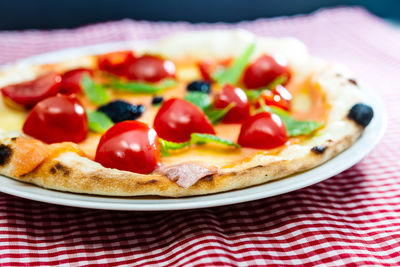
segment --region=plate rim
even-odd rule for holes
[[[149,201],[163,202],[167,203],[140,203],[140,199],[129,199],[129,202],[122,202],[116,203],[104,201],[100,202],[101,199],[106,200],[114,199],[119,200],[126,200],[127,198],[118,197],[98,196],[57,191],[22,182],[2,175],[0,175],[0,184],[12,185],[14,183],[30,187],[35,190],[29,192],[12,187],[0,186],[0,192],[31,200],[72,207],[96,209],[111,210],[140,211],[160,211],[194,209],[214,207],[241,203],[266,198],[283,194],[313,185],[336,175],[351,167],[369,154],[382,139],[387,127],[387,113],[383,100],[377,93],[361,82],[360,87],[365,93],[368,100],[375,100],[370,102],[374,110],[374,118],[361,137],[350,147],[333,158],[322,164],[307,171],[277,180],[247,188],[207,195],[179,198],[154,198]],[[149,40],[140,40],[136,41],[128,41],[112,42],[86,46],[64,49],[36,55],[25,58],[0,66],[0,70],[16,65],[29,65],[53,62],[75,57],[114,51],[121,49],[132,48],[149,44]],[[283,183],[286,187],[279,190],[271,191],[267,190],[245,195],[246,193],[254,191],[254,188],[262,189]],[[356,153],[337,168],[329,170],[325,170],[328,167],[348,155]],[[34,192],[43,190],[52,194],[71,197],[74,196],[78,199],[60,198],[43,194],[38,194]],[[368,146],[362,146],[358,148],[357,144],[361,143],[367,134],[373,134]],[[324,174],[312,179],[304,179],[308,176],[319,172],[317,171],[324,170]],[[214,199],[216,196],[226,196],[219,199]],[[175,200],[176,203],[164,200]],[[357,148],[362,149],[357,154]],[[373,125],[378,128],[374,130]]]

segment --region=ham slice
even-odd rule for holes
[[[205,167],[201,165],[194,163],[182,163],[177,165],[161,167],[159,170],[171,180],[175,182],[181,187],[188,188],[194,184],[199,180],[207,176],[212,175],[218,172],[218,167]]]

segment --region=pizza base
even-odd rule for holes
[[[344,66],[328,64],[318,59],[309,56],[303,44],[292,38],[280,39],[260,38],[243,31],[204,31],[198,32],[184,33],[167,39],[147,49],[146,51],[157,52],[174,59],[189,57],[201,58],[205,55],[224,58],[229,55],[238,55],[250,42],[256,42],[257,50],[253,56],[256,57],[262,53],[285,56],[288,60],[294,74],[293,82],[304,80],[307,76],[311,75],[313,82],[318,83],[326,94],[327,102],[332,106],[326,125],[312,136],[295,145],[290,145],[274,155],[257,155],[233,166],[221,168],[217,173],[203,178],[188,188],[181,187],[164,175],[158,173],[143,175],[114,169],[106,168],[95,162],[71,152],[63,153],[55,158],[48,159],[33,171],[20,177],[12,177],[13,163],[13,151],[15,151],[15,137],[10,137],[20,134],[4,133],[3,138],[0,142],[0,174],[25,182],[31,183],[45,188],[71,192],[113,196],[130,196],[153,195],[172,197],[178,197],[209,194],[243,188],[268,182],[316,167],[335,156],[353,144],[365,129],[346,117],[350,109],[356,103],[363,102],[362,93],[349,72]],[[15,68],[1,73],[2,81],[13,80],[15,76]],[[20,71],[22,77],[29,76],[28,72],[36,67],[30,67]],[[204,165],[204,162],[199,163],[187,161],[191,163]]]

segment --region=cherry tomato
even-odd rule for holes
[[[210,62],[205,60],[197,63],[199,70],[201,75],[204,80],[209,81],[211,82],[212,80],[211,74],[213,70],[213,68]]]
[[[215,134],[213,127],[209,120],[199,107],[185,100],[174,98],[163,103],[163,104],[156,115],[154,121],[154,127],[160,137],[166,140],[176,142],[184,142],[190,140],[190,135],[193,133],[200,133]]]
[[[262,93],[260,97],[264,102],[266,105],[270,105],[278,107],[288,111],[289,109],[290,111],[290,106],[292,97],[291,93],[284,87],[280,85],[278,85],[274,90],[270,91],[266,91]],[[258,102],[256,104],[256,108],[257,108],[261,107],[260,106]]]
[[[279,64],[273,57],[266,55],[262,55],[253,63],[246,68],[243,78],[243,82],[246,87],[247,88],[251,89],[263,87],[269,85],[273,81],[280,76],[285,75],[289,81],[290,75],[290,71],[288,67],[284,65]]]
[[[81,92],[82,91],[81,82],[84,75],[93,76],[93,70],[83,68],[80,68],[65,72],[62,76],[62,81],[59,93],[70,95],[68,94],[76,94]]]
[[[175,65],[172,61],[163,59],[159,57],[151,55],[144,55],[137,58],[126,68],[125,75],[128,79],[149,82],[157,82],[165,78],[171,78],[175,77]]]
[[[40,101],[46,98],[53,96],[57,94],[59,90],[61,82],[61,76],[54,72],[50,72],[39,77],[33,80],[21,83],[10,85],[5,87],[1,89],[3,95],[6,99],[26,108],[30,108]]]
[[[101,138],[96,153],[95,160],[106,167],[129,171],[137,173],[146,174],[153,172],[155,168],[159,166],[160,158],[161,156],[159,139],[155,130],[144,123],[137,121],[125,121],[112,126]]]
[[[230,103],[234,103],[236,105],[228,111],[223,120],[223,122],[228,123],[241,123],[249,117],[250,111],[250,105],[245,92],[241,89],[228,84],[225,84],[221,92],[217,95],[214,104],[215,108],[223,108],[227,107]]]
[[[126,69],[132,62],[135,58],[135,57],[132,51],[117,51],[119,52],[114,52],[98,56],[98,65],[99,69],[113,74],[119,76],[124,76]]]
[[[86,137],[88,130],[88,124],[86,114],[84,108],[75,96],[58,95],[41,101],[31,110],[23,126],[23,131],[24,133],[47,143],[54,143],[68,141],[77,143],[83,141]]]
[[[288,138],[285,126],[281,120],[278,115],[266,112],[262,112],[248,118],[243,124],[239,135],[238,142],[241,146],[246,147],[260,149],[270,149],[275,148],[281,146],[287,142]]]

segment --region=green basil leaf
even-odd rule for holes
[[[110,87],[115,90],[133,93],[155,94],[162,91],[167,88],[172,87],[176,85],[176,81],[171,79],[166,79],[164,80],[160,83],[156,85],[151,84],[142,82],[125,82],[118,79],[113,79],[111,82]]]
[[[229,110],[231,110],[235,105],[235,103],[230,103],[228,106],[222,109],[218,109],[210,107],[205,109],[204,111],[206,115],[209,119],[213,125],[215,125],[219,123],[222,120]]]
[[[255,102],[265,90],[266,89],[261,89],[259,90],[245,90],[243,91],[247,94],[246,95],[250,102]]]
[[[228,106],[222,109],[218,109],[212,106],[210,98],[208,94],[200,92],[188,92],[185,97],[184,99],[196,105],[202,109],[211,122],[214,125],[220,122],[229,110],[233,108],[236,105],[233,103],[229,104]]]
[[[165,89],[176,86],[177,85],[177,81],[173,79],[165,78],[167,79],[162,80],[158,85],[161,89]]]
[[[272,90],[273,89],[278,85],[282,84],[286,82],[288,78],[286,75],[281,75],[274,79],[271,83],[266,86],[266,89]]]
[[[107,131],[107,130],[115,124],[112,121],[105,113],[97,111],[87,111],[88,120],[89,124],[89,129],[95,132],[103,133]]]
[[[296,136],[302,135],[306,135],[310,134],[322,126],[323,124],[313,121],[304,121],[296,120],[290,116],[290,114],[283,110],[282,109],[270,106],[269,108],[271,111],[279,116],[285,125],[289,136],[293,137]]]
[[[211,102],[209,95],[206,93],[191,91],[185,95],[184,99],[194,104],[199,107],[203,110],[210,106]]]
[[[250,102],[255,102],[265,90],[271,90],[275,88],[278,85],[285,83],[287,80],[287,76],[283,75],[281,75],[275,79],[269,84],[264,88],[258,89],[250,89],[244,90]]]
[[[241,148],[241,146],[229,140],[224,139],[210,134],[193,133],[191,134],[191,138],[188,142],[177,143],[169,141],[159,138],[161,146],[161,152],[162,156],[169,156],[172,149],[173,150],[179,150],[190,146],[195,144],[200,145],[208,143],[215,143],[227,146],[231,146],[237,148]]]
[[[236,148],[240,148],[242,147],[238,144],[229,140],[221,138],[217,136],[209,134],[193,133],[192,132],[190,143],[193,144],[201,144],[212,143],[216,143],[227,146],[232,146]]]
[[[87,75],[86,75],[82,77],[81,85],[83,89],[83,90],[88,98],[92,103],[100,105],[108,102],[110,98],[109,94],[108,94],[106,89],[103,85],[96,83]]]
[[[169,141],[159,138],[161,147],[161,152],[162,156],[169,156],[170,154],[170,150],[177,150],[182,149],[190,145],[190,142],[187,142],[177,143]]]
[[[241,76],[249,61],[249,60],[255,49],[255,43],[253,43],[247,47],[243,53],[236,58],[231,66],[221,71],[219,71],[212,75],[212,78],[218,83],[222,85],[223,84],[227,83],[232,84],[236,84]]]

